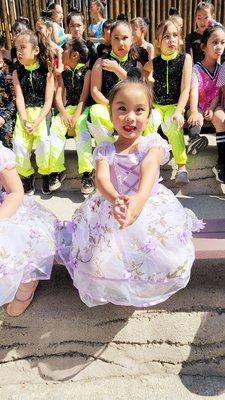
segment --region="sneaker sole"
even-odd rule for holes
[[[34,195],[35,194],[35,190],[31,190],[33,191],[26,192],[23,194],[30,196]]]
[[[66,174],[64,174],[61,179],[59,183],[58,181],[58,183],[53,185],[49,185],[49,189],[50,191],[54,191],[60,188],[62,184],[62,183],[65,179],[66,178]]]
[[[95,190],[95,188],[85,189],[81,188],[81,193],[84,194],[90,194],[94,192]]]
[[[222,184],[225,184],[225,181],[220,180],[219,178],[217,169],[214,167],[213,166],[212,171],[215,175],[217,181]]]
[[[199,140],[194,143],[189,145],[187,150],[187,154],[190,154],[195,155],[202,151],[206,149],[208,145],[208,139],[205,137],[200,137]]]

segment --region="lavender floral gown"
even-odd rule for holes
[[[18,287],[23,282],[27,282],[40,279],[49,279],[53,265],[54,257],[56,250],[55,231],[56,217],[49,211],[40,205],[32,198],[25,196],[23,202],[20,206],[15,214],[10,218],[0,220],[0,306],[13,300]],[[15,160],[13,152],[3,146],[0,141],[0,204],[3,200],[5,195],[2,191],[1,184],[1,172],[5,169],[9,169],[15,167]]]
[[[71,222],[63,222],[58,230],[59,242],[59,255],[67,268],[83,302],[90,307],[110,302],[119,305],[132,305],[138,307],[150,306],[166,300],[174,293],[186,286],[189,280],[191,268],[195,257],[194,247],[192,241],[192,231],[201,229],[204,224],[196,218],[193,212],[183,207],[172,192],[159,183],[159,175],[158,175],[150,196],[137,220],[130,226],[121,231],[113,216],[112,205],[98,192],[86,200],[74,214]],[[112,182],[120,194],[134,194],[138,188],[141,162],[151,147],[163,147],[165,154],[163,164],[169,160],[169,145],[157,133],[150,136],[142,138],[136,153],[127,155],[116,153],[114,145],[107,142],[103,143],[96,148],[93,156],[95,160],[105,158],[109,161]]]

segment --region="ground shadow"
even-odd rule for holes
[[[135,309],[109,305],[89,308],[82,303],[76,290],[66,270],[60,266],[55,266],[51,281],[41,282],[32,305],[28,309],[21,317],[11,318],[2,311],[0,315],[2,322],[0,326],[0,363],[9,363],[14,360],[28,360],[32,368],[37,367],[42,378],[48,380],[68,380],[80,373],[94,361],[99,360],[107,369],[107,364],[113,361],[104,357],[104,352],[117,334],[126,324]],[[16,358],[10,354],[15,350],[17,354]]]

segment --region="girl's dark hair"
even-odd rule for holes
[[[176,7],[170,7],[169,10],[169,16],[178,15],[179,15],[178,10]]]
[[[217,24],[217,26],[206,28],[203,33],[201,37],[201,44],[203,45],[207,45],[207,43],[210,37],[216,30],[221,29],[225,34],[225,28],[222,26],[218,26]]]
[[[66,19],[67,26],[69,26],[70,22],[73,17],[78,17],[80,18],[82,23],[84,23],[84,17],[81,12],[75,9],[71,9],[71,10],[68,15]]]
[[[115,29],[119,26],[122,25],[127,26],[130,31],[132,32],[131,24],[127,21],[121,20],[116,20],[111,26],[110,30],[110,34],[112,34],[114,29]]]
[[[74,52],[78,52],[80,56],[80,62],[86,64],[88,61],[90,57],[90,53],[88,45],[88,43],[87,43],[82,39],[76,38],[78,39],[74,39],[71,43],[71,51]]]
[[[121,13],[117,15],[116,20],[124,21],[128,22],[128,20],[129,20],[127,15],[123,13]]]
[[[27,30],[20,33],[17,38],[21,36],[27,36],[29,37],[29,41],[34,49],[37,45],[39,48],[39,53],[37,57],[41,65],[45,67],[50,71],[52,71],[53,67],[53,59],[54,55],[49,42],[47,38],[39,32],[34,33],[34,32],[30,30]]]
[[[41,16],[44,17],[51,18],[52,16],[52,11],[56,8],[57,4],[54,2],[50,1],[48,2],[47,3],[47,10],[42,10],[41,12]]]
[[[109,19],[105,21],[102,26],[102,30],[103,32],[106,28],[106,30],[110,29],[111,31],[111,27],[115,21],[111,19]]]
[[[133,85],[141,87],[141,88],[146,95],[150,109],[149,113],[150,115],[153,99],[152,92],[149,87],[144,80],[136,76],[129,76],[129,75],[123,80],[118,82],[111,90],[109,94],[109,101],[110,109],[111,109],[113,101],[115,97],[122,88]]]
[[[18,18],[12,26],[11,28],[11,32],[17,34],[18,34],[24,31],[29,29],[29,19],[21,16],[21,17]]]

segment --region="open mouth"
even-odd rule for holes
[[[135,131],[136,129],[136,127],[135,126],[127,125],[128,126],[124,126],[123,128],[126,132],[130,133]]]

